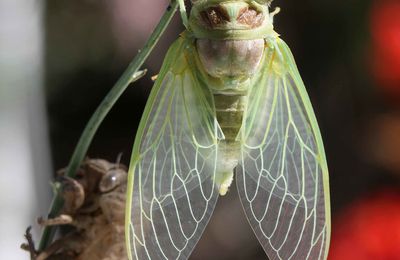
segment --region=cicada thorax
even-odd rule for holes
[[[263,5],[246,3],[246,1],[220,1],[215,3],[194,5],[191,15],[191,25],[193,25],[193,31],[196,38],[196,45],[200,60],[206,72],[212,77],[226,79],[225,82],[242,80],[247,78],[254,74],[258,68],[263,54],[264,46],[264,35],[256,34],[252,37],[246,34],[252,31],[270,27],[268,20],[266,9]],[[202,34],[207,33],[207,36]]]
[[[198,39],[196,42],[197,49],[199,57],[205,71],[212,77],[232,80],[235,79],[243,79],[250,78],[258,69],[263,54],[265,43],[264,39],[244,40],[226,40],[204,39]]]

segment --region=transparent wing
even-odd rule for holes
[[[330,210],[327,166],[322,142],[318,126],[310,102],[291,53],[286,44],[282,40],[276,39],[267,44],[263,70],[262,74],[255,84],[250,93],[250,100],[242,131],[242,154],[237,171],[237,184],[241,201],[252,228],[270,259],[292,259],[296,260],[311,259],[326,259],[329,245],[330,229]]]
[[[185,51],[192,46],[181,37],[171,48],[168,53],[159,76],[151,93],[141,121],[135,142],[129,171],[126,225],[127,245],[130,255],[130,259],[187,259],[201,235],[216,204],[218,192],[214,184],[215,177],[218,128],[215,120],[213,106],[210,101],[209,93],[199,85],[185,58]]]

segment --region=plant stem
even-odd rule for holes
[[[143,48],[136,56],[122,75],[101,103],[88,122],[76,146],[66,171],[66,176],[70,177],[74,177],[82,162],[86,154],[96,132],[102,122],[115,103],[128,86],[131,83],[142,77],[146,72],[145,70],[139,71],[141,67],[155,46],[170,22],[178,6],[178,1],[172,0],[170,4]],[[54,236],[55,232],[55,228],[49,226],[44,228],[41,238],[38,250],[41,251],[48,247]],[[49,218],[56,216],[62,207],[63,203],[62,197],[57,193],[53,199],[49,212],[48,217]]]

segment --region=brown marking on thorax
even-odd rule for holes
[[[208,28],[212,28],[211,29],[224,24],[228,22],[230,19],[225,9],[220,6],[215,6],[217,7],[212,7],[208,8],[204,11],[201,12],[202,20]]]
[[[240,24],[242,24],[250,26],[251,29],[261,26],[264,20],[264,15],[256,10],[250,7],[245,7],[240,10],[237,20]]]

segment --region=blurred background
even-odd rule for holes
[[[167,6],[167,0],[60,0],[54,1],[26,0],[0,0],[0,207],[0,259],[28,259],[28,255],[19,249],[25,229],[38,216],[46,214],[51,197],[51,182],[55,171],[67,165],[75,145],[88,119],[150,34]],[[356,0],[344,1],[322,0],[290,1],[275,0],[271,6],[280,6],[282,10],[275,18],[275,29],[292,49],[315,110],[324,140],[330,172],[333,231],[329,260],[363,259],[394,260],[400,259],[400,0]],[[103,123],[90,149],[89,155],[114,161],[122,152],[122,162],[128,164],[135,134],[147,97],[152,86],[151,76],[157,74],[167,49],[183,29],[177,15],[144,67],[149,70],[147,76],[129,87]],[[266,259],[243,214],[236,192],[232,190],[228,195],[219,201],[215,213],[191,259]],[[37,241],[39,230],[35,225],[34,234]]]

